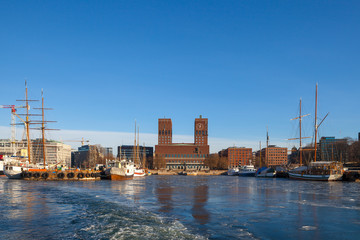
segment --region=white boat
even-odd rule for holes
[[[271,178],[275,177],[276,173],[276,170],[270,167],[269,168],[267,167],[264,167],[260,168],[256,171],[255,176],[258,177]]]
[[[230,168],[229,170],[228,168],[227,175],[229,176],[233,176],[238,175],[239,171],[239,169],[237,168]]]
[[[317,162],[311,162],[309,166],[303,166],[290,171],[289,172],[289,178],[293,179],[302,180],[326,181],[337,181],[342,179],[343,173],[343,164],[339,162],[324,162],[321,161]]]
[[[3,159],[3,163],[4,165],[3,170],[4,168],[4,174],[10,179],[19,179],[21,178],[21,174],[24,169],[24,166],[27,170],[28,169],[25,162],[23,162],[18,159],[10,157],[5,156]]]
[[[134,177],[142,177],[146,175],[145,169],[141,168],[135,168],[134,173]]]
[[[0,155],[0,175],[4,175],[4,161],[2,157],[2,155]]]
[[[108,164],[109,166],[104,172],[102,178],[113,180],[129,180],[133,179],[135,170],[134,163],[131,161],[125,160],[111,162]]]
[[[246,166],[242,166],[239,170],[238,175],[241,176],[249,177],[251,176],[255,176],[256,170],[254,166],[255,165],[244,165]]]
[[[188,174],[186,175],[191,176],[197,176],[198,175],[198,171],[191,171],[186,173]]]
[[[40,167],[36,165],[30,164],[25,160],[27,159],[19,159],[15,157],[4,157],[4,174],[10,179],[21,179],[22,177],[22,172],[25,171],[41,169]]]

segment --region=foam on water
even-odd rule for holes
[[[350,232],[359,233],[360,211],[358,195],[360,188],[358,184],[336,183],[318,183],[294,181],[283,179],[265,179],[216,176],[191,178],[178,176],[150,176],[150,177],[123,182],[100,181],[96,182],[41,182],[0,180],[0,215],[0,226],[7,230],[0,232],[0,239],[209,239],[328,239],[336,237],[338,231],[342,231],[342,238],[351,238]]]

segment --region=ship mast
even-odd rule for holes
[[[16,100],[19,101],[25,101],[26,114],[20,114],[18,115],[16,112],[13,113],[24,123],[26,131],[27,144],[28,162],[30,165],[31,161],[31,144],[30,133],[29,128],[30,130],[29,124],[30,126],[29,111],[30,108],[29,103],[31,101],[38,101],[36,100],[29,100],[28,97],[28,93],[27,82],[25,79],[25,100]],[[19,115],[25,115],[25,120],[23,120]]]
[[[316,162],[317,154],[317,128],[318,130],[317,121],[317,104],[318,84],[316,84],[316,88],[315,101],[315,143],[314,150],[315,148],[314,162]]]
[[[43,90],[41,91],[42,99],[42,109],[41,107],[42,113],[42,121],[41,125],[42,135],[43,153],[43,165],[45,170],[46,157],[45,140],[45,127],[44,110],[44,103]]]
[[[295,118],[294,118],[290,120],[294,120],[299,119],[299,132],[300,130],[299,139],[299,161],[301,167],[302,165],[302,139],[307,138],[311,138],[309,137],[302,137],[302,118],[311,114],[302,115],[302,100],[300,97],[300,105],[299,116]],[[287,139],[290,140],[294,140],[299,138],[293,138],[291,139]]]
[[[28,97],[28,93],[27,82],[25,81],[25,98],[26,104],[25,102],[26,110],[26,118],[25,122],[26,132],[27,141],[28,155],[28,159],[29,165],[31,162],[31,149],[30,145],[31,143],[30,139],[29,126],[29,110]]]
[[[319,124],[317,124],[317,106],[318,90],[318,84],[316,84],[316,89],[315,106],[315,149],[314,147],[315,151],[314,162],[316,162],[317,154],[317,135],[318,129],[323,122],[325,120],[329,113],[326,114],[324,118],[323,118]]]
[[[266,153],[265,160],[265,165],[268,166],[268,144],[269,140],[268,129],[268,125],[267,128],[267,138],[266,147],[266,151],[265,155]]]
[[[137,161],[140,167],[140,162],[141,164],[140,159],[140,153],[139,138],[139,128],[138,126],[137,139]]]
[[[135,164],[137,156],[136,149],[137,151],[136,146],[136,119],[135,121],[135,132],[134,141],[133,154],[133,158],[134,164]]]
[[[262,167],[261,158],[261,153],[262,155],[261,148],[261,141],[259,142],[260,148],[260,169]]]
[[[46,143],[45,134],[45,130],[59,130],[57,129],[48,129],[45,127],[45,123],[50,122],[56,122],[54,121],[45,121],[45,110],[52,110],[52,108],[45,108],[44,105],[44,101],[43,90],[42,88],[41,93],[42,103],[41,108],[33,108],[36,109],[42,110],[41,111],[42,120],[40,122],[41,126],[40,129],[42,133],[42,145],[43,163],[43,167],[45,170],[46,162]],[[38,128],[37,130],[39,130]]]

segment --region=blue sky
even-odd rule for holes
[[[146,140],[151,144],[156,144],[157,120],[163,116],[172,118],[174,134],[192,141],[194,121],[200,114],[209,119],[209,133],[211,139],[224,139],[211,144],[211,151],[216,151],[228,144],[255,147],[255,143],[266,140],[266,125],[272,143],[290,147],[296,143],[287,143],[284,139],[297,137],[297,123],[288,120],[298,114],[300,96],[303,100],[303,112],[312,114],[304,120],[304,135],[311,135],[314,115],[315,84],[319,82],[319,118],[331,112],[320,129],[320,136],[355,137],[360,130],[359,124],[360,26],[360,3],[356,1],[0,1],[0,81],[1,87],[0,104],[20,104],[14,100],[24,98],[24,78],[28,80],[30,98],[40,99],[41,87],[44,91],[46,105],[55,109],[47,114],[47,119],[59,121],[50,127],[66,130],[80,131],[82,136],[72,136],[81,139],[88,130],[92,142],[114,145],[133,142],[124,135],[120,135],[106,142],[97,141],[95,133],[132,133],[136,118],[142,132],[154,137]],[[0,126],[9,126],[10,112],[0,108]],[[7,133],[3,132],[0,138],[8,138]]]

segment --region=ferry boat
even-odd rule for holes
[[[251,177],[255,176],[256,170],[254,166],[255,165],[244,165],[246,166],[242,166],[239,170],[238,175],[240,176],[247,177]]]
[[[110,167],[106,169],[103,173],[101,177],[102,179],[119,180],[129,180],[133,179],[135,170],[134,163],[131,161],[123,159],[124,160],[111,162],[109,164]]]
[[[317,162],[311,162],[309,166],[303,166],[293,170],[289,171],[289,178],[293,179],[302,180],[326,181],[335,181],[342,180],[343,172],[343,164],[339,162],[328,162],[321,161]]]

